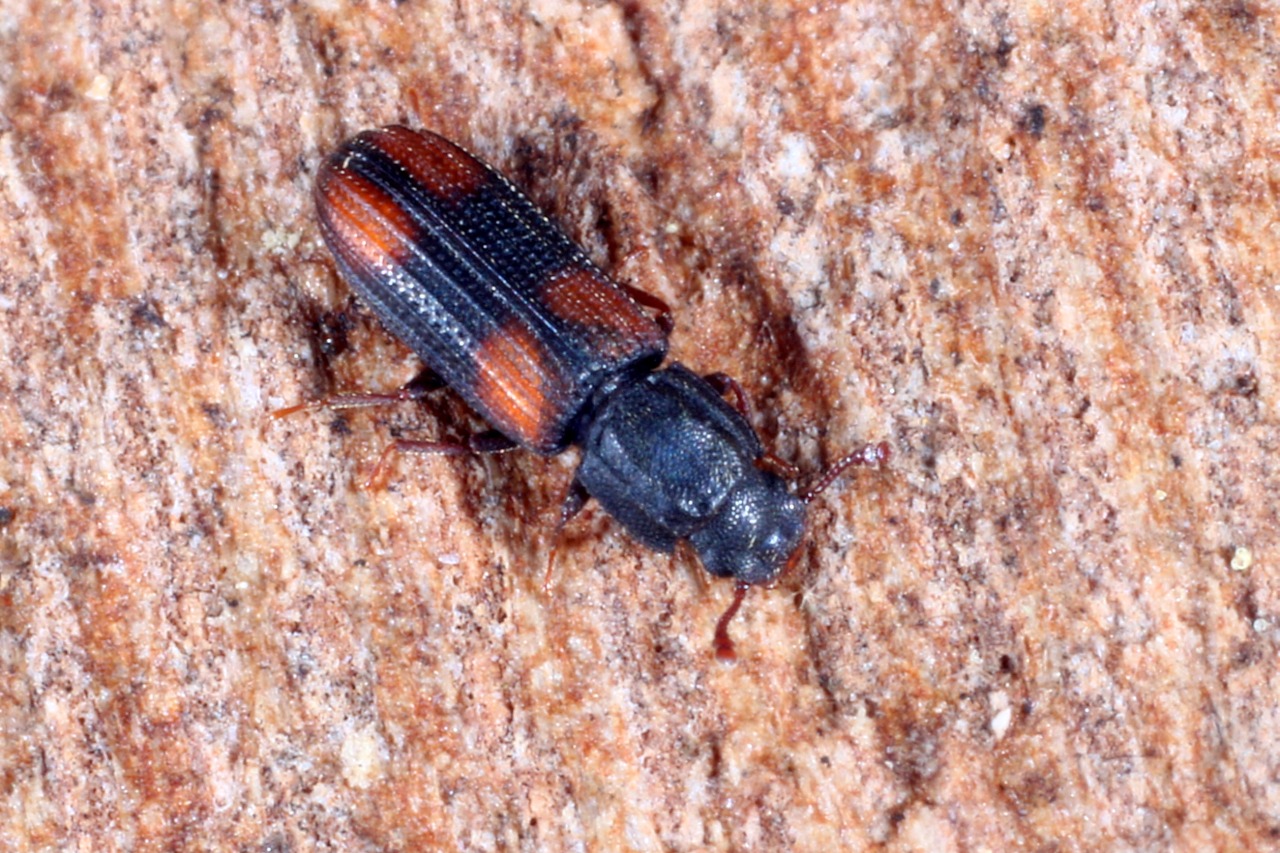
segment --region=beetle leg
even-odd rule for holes
[[[474,454],[493,454],[505,452],[519,447],[516,442],[496,429],[491,429],[471,434],[467,440],[467,450]]]
[[[665,301],[647,292],[624,283],[619,283],[620,287],[638,304],[655,312],[654,321],[665,334],[669,334],[675,326],[671,314],[671,309]]]
[[[722,396],[729,392],[732,396],[732,404],[741,416],[750,423],[752,419],[752,409],[749,397],[740,383],[728,374],[717,372],[702,377]],[[771,470],[786,480],[794,481],[800,472],[797,467],[775,455],[772,451],[767,451],[757,460],[758,464]]]
[[[733,394],[733,406],[743,418],[749,422],[752,422],[752,409],[748,395],[739,382],[728,374],[720,372],[705,375],[703,379],[715,389],[722,397],[727,392]]]
[[[397,453],[415,453],[452,456],[499,453],[516,448],[515,442],[496,430],[489,430],[469,436],[466,442],[397,439],[386,446],[382,452],[377,463],[365,483],[365,489],[371,489],[383,482],[391,459]]]
[[[766,451],[757,461],[757,467],[765,467],[787,481],[795,481],[799,475],[799,468],[793,464],[777,456],[770,451]]]
[[[556,525],[556,533],[561,532],[572,518],[579,513],[591,497],[579,480],[575,477],[568,488],[562,502],[561,513]]]
[[[700,571],[700,563],[695,550],[690,542],[686,539],[678,539],[671,553],[671,563],[673,571],[679,567],[691,567],[690,572],[695,580],[700,595],[710,594],[712,578],[706,571]]]
[[[543,581],[543,591],[544,595],[549,592],[556,556],[558,552],[561,535],[568,522],[579,513],[591,497],[585,488],[575,477],[568,488],[562,503],[560,515],[555,526],[553,543]]]
[[[306,410],[334,410],[371,407],[421,399],[430,391],[443,387],[443,380],[427,367],[417,375],[394,392],[345,393],[329,395],[318,399],[275,410],[269,414],[274,418],[281,418]]]

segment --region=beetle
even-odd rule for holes
[[[463,446],[445,443],[400,441],[388,448],[434,452],[484,451],[519,446],[549,456],[576,445],[582,454],[561,518],[562,524],[592,497],[641,544],[667,554],[686,541],[712,576],[736,579],[736,597],[716,627],[718,656],[733,657],[726,627],[750,586],[773,582],[800,551],[807,503],[850,464],[879,465],[889,457],[887,443],[868,445],[836,462],[811,489],[796,495],[777,471],[789,468],[767,452],[750,424],[745,396],[736,382],[721,374],[702,377],[677,362],[665,366],[670,315],[662,301],[610,279],[510,181],[462,148],[434,133],[390,126],[357,134],[324,159],[313,189],[320,229],[341,275],[384,325],[497,431]],[[323,406],[363,405],[417,394],[409,386],[394,395],[355,395],[318,401]]]

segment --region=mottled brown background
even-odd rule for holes
[[[557,2],[73,3],[2,1],[0,24],[0,848],[693,850],[1263,848],[1280,843],[1280,713],[1277,709],[1280,397],[1280,57],[1276,6],[1257,3],[925,3]],[[552,587],[541,589],[571,458],[401,459],[383,491],[359,487],[388,437],[455,435],[477,425],[447,394],[421,407],[269,420],[269,410],[337,388],[390,388],[414,374],[416,361],[350,300],[318,238],[309,193],[318,159],[348,133],[392,120],[442,130],[513,175],[610,269],[676,308],[673,355],[700,370],[729,370],[755,395],[761,435],[808,471],[866,439],[892,443],[891,470],[854,472],[815,507],[811,541],[795,576],[748,603],[733,666],[714,661],[710,634],[731,588],[634,545],[600,511],[590,512],[561,540]]]

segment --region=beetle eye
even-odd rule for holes
[[[803,515],[780,511],[771,520],[776,522],[769,531],[761,545],[760,552],[776,563],[784,562],[797,547],[803,531]]]

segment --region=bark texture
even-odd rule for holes
[[[0,846],[9,849],[515,850],[1261,848],[1280,842],[1280,522],[1280,146],[1277,11],[1269,4],[658,2],[3,2],[0,18]],[[613,274],[674,306],[673,356],[699,372],[728,371],[751,391],[764,441],[809,473],[862,441],[890,441],[889,469],[850,473],[815,504],[803,559],[779,588],[752,596],[734,628],[740,660],[714,660],[711,631],[733,592],[689,564],[640,550],[597,509],[553,536],[573,458],[398,459],[381,490],[360,485],[390,437],[455,437],[480,425],[447,393],[418,406],[270,419],[270,410],[337,389],[389,389],[413,376],[417,362],[350,299],[319,239],[309,193],[316,164],[347,134],[394,121],[443,132],[510,174]]]

